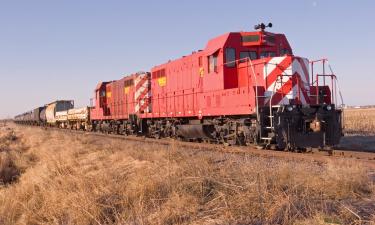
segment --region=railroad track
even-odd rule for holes
[[[279,158],[288,160],[292,160],[315,161],[324,163],[336,159],[353,159],[367,165],[371,168],[375,170],[375,153],[351,150],[333,150],[332,154],[325,151],[320,151],[317,149],[312,149],[312,151],[299,153],[293,152],[280,151],[260,149],[256,146],[227,146],[220,144],[215,144],[191,142],[186,142],[168,138],[162,139],[158,139],[143,137],[131,136],[127,136],[115,134],[109,134],[94,132],[90,132],[79,130],[71,130],[55,128],[40,128],[42,129],[53,130],[65,133],[74,133],[87,136],[91,136],[121,140],[129,142],[133,142],[144,143],[162,146],[173,146],[177,148],[186,148],[198,151],[214,151],[227,154],[250,155],[269,158]]]

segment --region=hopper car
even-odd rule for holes
[[[47,109],[43,106],[44,107],[39,107],[32,110],[24,113],[15,117],[14,120],[19,123],[31,125],[44,125],[46,124],[45,109]]]

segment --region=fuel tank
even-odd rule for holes
[[[212,138],[212,135],[211,135],[214,131],[214,125],[208,124],[188,124],[184,125],[177,125],[177,134],[178,136],[190,139],[197,138]]]

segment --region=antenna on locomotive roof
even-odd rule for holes
[[[255,31],[256,30],[260,30],[259,29],[262,31],[264,31],[266,27],[272,28],[270,27],[272,27],[272,23],[268,23],[268,25],[263,24],[265,23],[261,23],[254,26]]]

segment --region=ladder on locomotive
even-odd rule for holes
[[[265,144],[270,144],[272,140],[273,137],[270,137],[270,135],[274,129],[274,122],[273,120],[274,114],[271,112],[279,110],[280,106],[281,105],[272,105],[272,98],[275,92],[275,89],[277,84],[281,84],[282,86],[282,75],[280,80],[280,77],[278,76],[274,85],[274,90],[271,95],[270,98],[269,105],[270,103],[268,118],[268,122],[266,125],[264,122],[264,118],[261,118],[259,112],[259,99],[263,98],[264,99],[268,97],[263,94],[264,95],[258,95],[258,88],[255,89],[256,106],[257,122],[258,120],[260,130],[259,135],[260,140],[261,140],[267,143]],[[255,80],[255,86],[258,87],[258,83],[256,79],[255,71],[254,66],[250,58],[246,58],[247,63],[247,68],[251,68],[253,76],[254,76]],[[267,132],[267,136],[263,136],[265,132]]]
[[[262,118],[260,117],[259,110],[259,98],[264,98],[262,99],[268,98],[265,94],[261,95],[258,95],[258,88],[255,89],[256,107],[257,120],[259,124],[259,139],[263,141],[267,144],[270,144],[273,139],[274,138],[272,134],[275,129],[274,122],[274,113],[279,111],[281,109],[281,105],[272,105],[272,99],[276,92],[276,88],[279,84],[281,88],[282,87],[284,83],[283,82],[283,77],[286,76],[290,76],[292,75],[285,74],[281,74],[277,76],[277,77],[272,89],[273,90],[271,95],[269,96],[269,111],[267,116],[266,121]],[[247,68],[251,68],[253,76],[254,76],[255,80],[255,86],[258,87],[258,83],[256,79],[255,71],[254,66],[250,58],[246,58],[247,63]],[[282,100],[284,97],[282,91],[281,93],[282,95]],[[273,65],[278,66],[278,63]],[[299,87],[297,91],[300,91]]]
[[[270,144],[273,138],[272,134],[275,129],[274,122],[275,124],[274,117],[274,113],[279,111],[281,107],[281,105],[272,105],[272,99],[276,92],[276,88],[280,83],[280,88],[283,84],[283,75],[279,76],[278,75],[272,89],[272,93],[269,98],[269,101],[268,114],[266,114],[266,124],[262,123],[261,126],[260,139],[264,141],[268,144]],[[267,136],[261,136],[265,133],[263,130],[267,131],[266,132]],[[261,97],[265,97],[267,96],[263,96]],[[263,118],[262,121],[260,122],[263,122]]]

